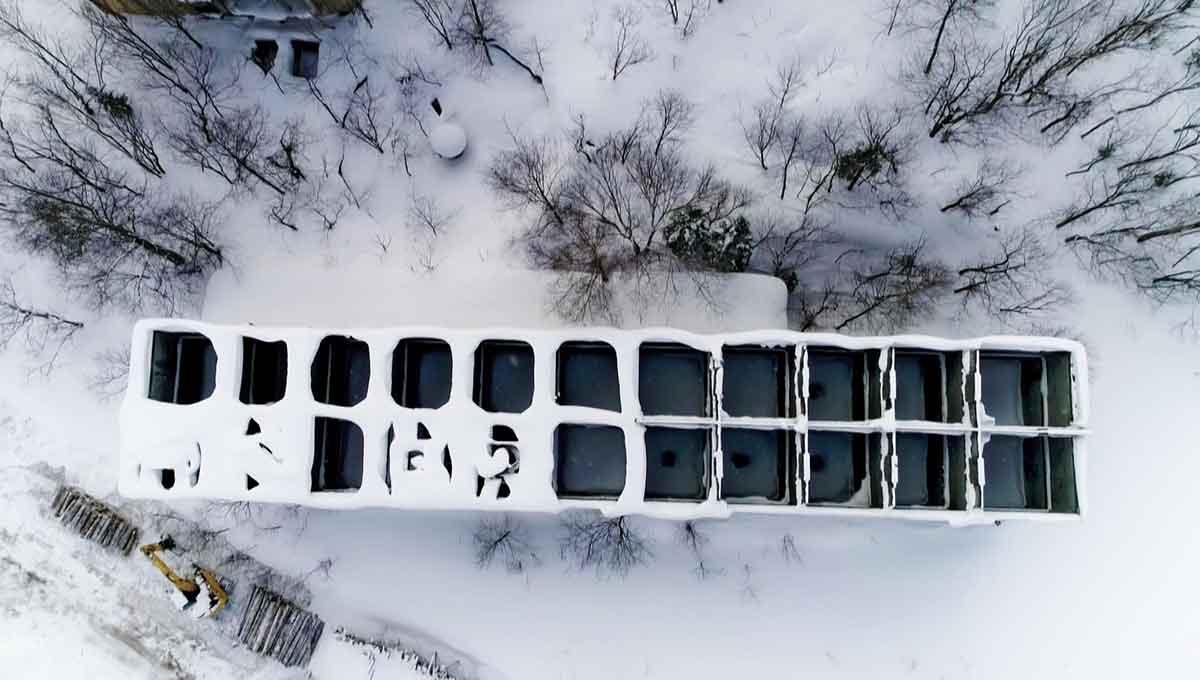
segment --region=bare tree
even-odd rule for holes
[[[477,524],[472,535],[476,565],[483,570],[498,560],[510,573],[522,573],[526,568],[540,564],[540,559],[532,548],[524,525],[506,515],[499,518],[483,518]]]
[[[611,78],[614,82],[630,68],[653,59],[655,55],[648,41],[643,38],[637,30],[641,21],[641,15],[633,5],[621,5],[614,10],[614,34],[608,50],[608,61]]]
[[[984,160],[973,177],[964,180],[957,185],[955,197],[940,208],[940,212],[945,213],[956,211],[971,220],[981,216],[993,217],[1011,202],[1015,193],[1011,186],[1020,173],[1020,169],[1011,162],[989,158]]]
[[[1146,133],[1128,127],[1120,119],[1108,132],[1108,137],[1091,160],[1067,176],[1079,177],[1084,183],[1083,190],[1073,203],[1052,217],[1055,228],[1070,234],[1064,239],[1098,277],[1124,282],[1156,300],[1200,299],[1200,269],[1195,258],[1200,249],[1200,223],[1196,219],[1196,187],[1200,172],[1200,111],[1185,109],[1154,132]]]
[[[799,199],[805,216],[811,215],[829,200],[839,168],[845,172],[850,169],[847,163],[838,164],[849,144],[850,132],[841,117],[830,114],[813,122],[789,110],[790,102],[804,82],[804,64],[796,58],[779,67],[769,83],[767,96],[756,104],[750,117],[740,120],[744,140],[762,170],[775,176],[779,184],[779,201]],[[879,120],[872,108],[866,121],[872,123]],[[831,60],[818,70],[818,75],[832,66]],[[893,135],[894,130],[883,128],[883,136]],[[894,139],[898,141],[902,135],[896,134]]]
[[[224,65],[219,52],[176,32],[157,42],[144,36],[124,17],[108,13],[85,3],[79,12],[96,38],[110,46],[113,61],[130,67],[140,74],[147,90],[161,98],[174,112],[166,126],[167,142],[183,160],[226,181],[232,188],[266,189],[280,197],[294,186],[296,166],[290,166],[282,172],[268,159],[277,153],[276,139],[284,149],[291,143],[284,138],[295,138],[293,125],[277,130],[262,106],[237,103],[239,72]]]
[[[456,31],[460,41],[466,45],[477,58],[488,66],[494,66],[494,61],[491,50],[493,43],[508,37],[511,30],[507,21],[496,8],[493,0],[465,0],[462,6]]]
[[[276,124],[261,105],[239,102],[239,71],[229,66],[218,51],[203,44],[171,21],[163,21],[168,30],[165,36],[143,35],[129,19],[84,3],[78,12],[97,42],[109,47],[105,53],[112,62],[126,66],[139,75],[148,92],[159,97],[172,112],[164,126],[167,143],[184,162],[216,175],[229,184],[235,195],[243,191],[268,193],[268,219],[296,230],[293,206],[304,199],[293,195],[307,180],[307,170],[303,167],[304,147],[310,138],[295,120]]]
[[[965,28],[974,29],[985,20],[986,14],[995,7],[995,0],[895,0],[892,7],[890,26],[902,25],[905,33],[927,32],[932,34],[932,40],[923,72],[928,75],[936,61],[944,37],[949,29],[951,33]]]
[[[1200,292],[1200,269],[1195,258],[1200,249],[1200,221],[1196,221],[1196,184],[1200,177],[1200,114],[1192,111],[1181,121],[1169,125],[1135,144],[1117,147],[1109,157],[1090,166],[1085,175],[1087,182],[1082,197],[1055,217],[1055,228],[1073,232],[1064,240],[1082,255],[1096,274],[1125,282],[1163,302],[1181,297],[1195,300]]]
[[[584,512],[564,514],[562,521],[564,535],[560,546],[562,558],[573,563],[581,570],[594,569],[598,575],[612,574],[622,577],[626,576],[632,568],[647,564],[653,557],[650,540],[642,535],[630,517],[594,518]]]
[[[495,52],[499,53],[526,72],[536,84],[543,87],[543,76],[540,69],[541,61],[540,48],[535,47],[539,69],[535,69],[530,63],[530,59],[519,54],[511,48],[512,30],[510,23],[497,7],[495,0],[464,0],[455,30],[456,42],[467,46],[469,55],[479,66],[495,66]]]
[[[45,357],[43,370],[50,371],[61,351],[75,336],[84,327],[84,323],[45,309],[36,307],[21,300],[14,287],[11,275],[7,274],[0,278],[0,349],[6,348],[13,340],[19,337],[23,339],[26,348],[30,353]]]
[[[894,184],[902,169],[910,145],[904,137],[901,127],[903,120],[902,112],[897,108],[885,113],[869,105],[863,104],[856,108],[857,136],[852,146],[837,156],[835,175],[845,183],[847,190],[852,191],[859,185],[878,186]]]
[[[1119,55],[1153,49],[1167,37],[1186,27],[1193,0],[1137,0],[1131,7],[1120,6],[1113,0],[1034,0],[1027,4],[1019,20],[998,45],[982,45],[969,29],[940,47],[944,57],[936,60],[930,70],[910,66],[909,74],[924,102],[924,109],[931,122],[928,136],[951,140],[961,133],[972,134],[1016,111],[1039,122],[1039,132],[1056,142],[1090,116],[1096,106],[1128,88],[1135,73],[1108,79],[1097,86],[1084,86],[1077,76],[1090,66]]]
[[[419,14],[436,36],[439,42],[445,45],[446,49],[452,50],[454,45],[453,39],[456,22],[456,12],[451,0],[409,0],[412,10]]]
[[[497,155],[488,178],[493,189],[513,207],[528,210],[533,218],[520,240],[534,265],[565,273],[560,289],[562,309],[570,318],[613,318],[611,284],[618,278],[635,278],[649,288],[669,289],[674,273],[687,270],[680,251],[672,248],[671,234],[686,230],[699,233],[699,239],[725,232],[739,212],[749,204],[749,194],[719,178],[712,167],[694,168],[685,161],[679,146],[691,108],[668,92],[647,102],[639,119],[629,128],[608,133],[593,141],[581,118],[572,136],[573,156],[567,156],[568,147],[553,141],[514,138],[514,148]]]
[[[410,225],[428,232],[431,237],[439,237],[456,218],[458,214],[458,210],[448,211],[443,208],[435,197],[414,191],[411,198],[408,215]]]
[[[836,316],[841,308],[843,296],[836,286],[836,280],[824,281],[819,287],[796,287],[788,298],[788,312],[789,328],[802,331],[812,331],[833,326],[828,318]]]
[[[381,155],[394,148],[404,112],[399,102],[393,100],[391,88],[380,85],[379,63],[365,52],[361,41],[354,37],[344,40],[329,41],[337,48],[337,57],[322,61],[322,70],[316,77],[304,79],[305,88],[338,129],[354,140],[361,142]],[[406,62],[394,59],[394,65],[403,70],[393,79],[400,85],[399,92],[402,98],[405,92],[400,80],[408,75]],[[322,82],[352,82],[352,86],[328,92],[323,88]],[[372,80],[372,71],[376,77]]]
[[[267,160],[275,149],[275,133],[265,110],[258,106],[247,106],[230,110],[200,128],[184,123],[168,131],[168,140],[174,150],[182,159],[202,170],[214,174],[234,189],[247,188],[251,190],[261,187],[280,195],[288,193],[289,187],[297,177],[291,171],[279,176],[276,167]],[[295,146],[286,150],[293,158]],[[283,149],[285,142],[281,141],[279,149]]]
[[[1163,78],[1152,82],[1137,93],[1143,96],[1141,100],[1127,104],[1116,110],[1111,118],[1096,124],[1101,125],[1117,117],[1144,111],[1176,97],[1200,89],[1200,49],[1192,48],[1186,55],[1182,63],[1182,73],[1172,78]],[[1195,44],[1195,37],[1175,52],[1175,56]]]
[[[139,108],[129,94],[113,88],[108,83],[108,64],[103,43],[97,43],[95,34],[89,43],[73,44],[62,38],[52,37],[45,31],[26,20],[18,4],[6,0],[0,3],[0,38],[12,45],[33,62],[33,72],[17,76],[15,80],[27,103],[52,110],[55,119],[70,122],[88,131],[109,149],[122,155],[153,176],[162,177],[166,172],[155,147],[155,141]]]
[[[712,576],[721,574],[721,570],[715,568],[705,559],[705,551],[711,539],[699,529],[695,521],[686,521],[678,526],[678,540],[689,553],[696,563],[693,573],[702,581]]]
[[[838,332],[860,328],[876,331],[893,331],[909,327],[914,322],[931,316],[950,288],[950,274],[945,266],[929,257],[925,252],[926,243],[923,238],[891,249],[878,258],[854,250],[843,257],[843,263],[850,268],[840,319],[834,327]]]
[[[222,265],[223,253],[214,236],[220,216],[216,206],[185,195],[171,195],[124,171],[87,141],[79,142],[61,133],[55,112],[48,107],[36,111],[34,120],[0,125],[0,214],[12,228],[18,244],[55,259],[69,286],[88,296],[97,307],[116,301],[135,309],[147,308],[171,312],[182,295],[189,294],[202,275]]]
[[[1025,229],[1000,239],[995,250],[963,265],[958,271],[959,281],[953,292],[960,295],[964,310],[979,308],[990,317],[1006,322],[1019,318],[1042,317],[1058,311],[1072,301],[1071,291],[1065,284],[1052,278],[1049,272],[1052,263],[1049,253],[1032,229]]]
[[[907,190],[904,171],[910,158],[915,139],[905,130],[903,113],[898,107],[886,111],[869,104],[861,104],[856,107],[856,125],[844,139],[838,140],[827,134],[826,141],[831,147],[833,178],[840,180],[846,192],[837,199],[841,206],[859,209],[877,208],[899,220],[915,204],[915,200]]]
[[[205,131],[212,120],[222,118],[224,107],[229,106],[238,89],[238,71],[224,67],[217,51],[176,30],[170,30],[160,39],[151,39],[140,33],[126,17],[105,11],[87,3],[82,3],[77,13],[88,28],[94,43],[104,47],[100,57],[138,74],[149,93],[161,98],[183,112],[184,123]]]
[[[661,0],[666,11],[672,23],[679,32],[681,37],[685,39],[691,37],[696,29],[700,20],[709,10],[711,6],[711,0]]]
[[[753,108],[751,117],[740,121],[744,138],[763,171],[768,171],[768,161],[773,155],[786,129],[798,125],[788,116],[788,106],[798,90],[804,83],[802,63],[797,57],[777,68],[774,78],[768,83],[768,96],[758,102]]]
[[[135,310],[149,309],[171,313],[182,299],[191,295],[206,273],[222,264],[222,253],[214,238],[218,215],[216,207],[185,196],[159,197],[108,194],[72,187],[73,178],[57,170],[28,177],[4,170],[0,174],[0,190],[7,198],[0,212],[15,227],[18,241],[33,251],[51,256],[58,264],[68,286],[101,308],[115,302]]]
[[[1127,136],[1120,143],[1110,142],[1101,147],[1095,159],[1073,174],[1083,174],[1088,180],[1084,193],[1075,203],[1063,210],[1054,223],[1056,229],[1072,227],[1116,214],[1121,216],[1128,234],[1136,236],[1143,242],[1169,236],[1186,235],[1187,229],[1162,228],[1154,225],[1159,219],[1177,211],[1171,207],[1181,200],[1187,202],[1189,189],[1200,176],[1200,109],[1195,109],[1184,118],[1134,142]],[[1144,224],[1135,223],[1142,217],[1151,218]]]
[[[786,564],[795,564],[804,565],[804,560],[798,548],[797,548],[794,536],[790,533],[786,533],[781,537],[779,549],[781,557]]]
[[[128,345],[123,345],[118,348],[106,350],[93,356],[96,367],[89,381],[89,387],[103,400],[109,400],[117,397],[125,392],[127,386],[130,361],[130,350]]]
[[[826,223],[808,210],[801,209],[793,212],[772,211],[759,216],[754,220],[755,230],[753,269],[780,278],[785,284],[790,294],[800,285],[800,274],[826,253],[826,247],[835,243]]]
[[[381,154],[393,146],[393,140],[398,131],[399,123],[388,109],[383,91],[374,85],[368,76],[364,76],[355,85],[349,96],[340,124],[352,137],[366,144]]]

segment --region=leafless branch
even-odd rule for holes
[[[43,370],[47,372],[52,368],[62,350],[85,325],[81,322],[51,311],[33,306],[21,300],[16,291],[10,275],[5,275],[0,280],[0,349],[7,347],[13,340],[19,337],[23,339],[26,348],[30,353],[44,358]]]
[[[540,559],[532,548],[525,526],[510,516],[496,518],[484,518],[479,521],[472,535],[476,565],[482,570],[499,561],[509,573],[522,573],[528,568],[540,564]]]
[[[631,517],[597,518],[578,512],[565,514],[562,521],[564,536],[560,547],[563,559],[572,562],[581,570],[595,570],[598,575],[626,576],[632,568],[647,564],[653,557],[650,540],[642,535]]]
[[[655,55],[649,43],[637,32],[642,18],[637,9],[631,5],[621,5],[614,10],[615,32],[608,51],[608,60],[611,79],[615,81],[630,68],[653,59]]]

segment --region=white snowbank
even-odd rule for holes
[[[277,259],[266,258],[216,272],[207,286],[202,319],[216,323],[295,326],[372,328],[410,325],[539,327],[567,324],[549,314],[554,274],[483,264],[450,272],[417,273],[406,267],[393,266],[377,257],[360,256],[343,258],[315,257],[289,260],[281,265]],[[786,290],[778,278],[744,274],[722,278],[716,310],[695,295],[649,299],[649,306],[638,314],[627,298],[623,316],[636,325],[662,325],[702,332],[786,327]],[[631,290],[622,290],[626,299]]]

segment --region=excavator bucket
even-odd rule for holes
[[[201,590],[201,594],[208,607],[203,617],[214,617],[227,605],[228,599],[227,593],[216,575],[210,570],[196,566],[196,582]]]

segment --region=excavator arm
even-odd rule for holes
[[[228,601],[228,595],[213,572],[194,564],[195,576],[191,579],[180,576],[158,554],[175,548],[175,543],[169,536],[156,543],[143,545],[140,549],[154,567],[168,579],[176,589],[182,593],[188,602],[187,608],[194,605],[202,590],[207,590],[208,597],[207,610],[202,616],[214,616],[225,607]],[[205,588],[200,585],[201,578]]]
[[[199,591],[199,586],[193,581],[180,576],[159,557],[158,553],[173,548],[174,544],[169,538],[159,542],[141,546],[140,550],[157,570],[161,573],[179,590],[187,596],[189,600],[194,600]]]

